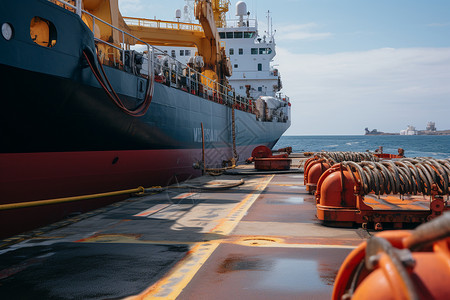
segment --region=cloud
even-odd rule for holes
[[[318,40],[327,38],[333,35],[328,32],[312,32],[320,26],[315,23],[308,23],[306,24],[295,24],[280,26],[277,32],[277,40]]]
[[[448,116],[450,112],[450,48],[385,48],[359,52],[346,52],[331,54],[295,54],[286,49],[278,47],[275,60],[281,72],[284,90],[290,97],[293,104],[293,124],[288,133],[295,134],[359,134],[366,126],[384,131],[398,131],[408,124],[415,124],[417,128],[422,128],[427,120],[435,120],[441,129],[450,128]]]

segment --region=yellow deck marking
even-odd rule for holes
[[[190,192],[191,193],[184,193],[178,195],[178,196],[171,198],[174,199],[184,199],[192,196],[197,194],[198,193],[194,193]]]
[[[176,299],[177,297],[192,279],[201,267],[220,244],[220,240],[216,241],[199,243],[189,251],[187,256],[176,264],[174,268],[163,278],[139,295],[127,298],[128,299]],[[239,204],[234,207],[227,217],[221,220],[217,226],[210,231],[210,233],[218,233],[224,235],[229,235],[245,215],[247,211],[265,189],[275,175],[268,175],[263,182],[258,184],[251,194],[247,195]]]

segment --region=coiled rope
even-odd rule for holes
[[[379,158],[373,155],[373,153],[367,152],[316,152],[318,153],[314,153],[314,157],[318,158],[319,159],[321,158],[331,165],[342,162],[347,161],[359,162],[364,161],[379,161]]]
[[[434,193],[441,195],[450,195],[449,180],[450,182],[450,159],[409,158],[406,158],[395,161],[383,161],[379,162],[373,161],[364,161],[360,162],[346,161],[341,162],[342,166],[351,174],[355,181],[360,184],[359,195],[366,195],[373,192],[377,195],[384,194],[415,194],[431,195]],[[436,190],[433,190],[434,185]]]

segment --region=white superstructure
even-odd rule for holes
[[[251,19],[245,2],[239,1],[236,5],[236,15],[239,19],[227,20],[226,26],[217,28],[219,32],[221,46],[224,47],[231,63],[232,69],[232,76],[228,77],[229,83],[237,95],[250,98],[249,103],[253,103],[256,110],[256,118],[261,121],[278,122],[276,121],[287,122],[290,118],[290,105],[289,98],[280,92],[282,85],[279,71],[272,65],[273,59],[276,55],[274,33],[271,27],[271,19],[268,11],[267,20],[268,27],[262,36],[258,33],[257,19]],[[196,60],[198,53],[196,47],[184,47],[160,46],[159,48],[175,59],[187,65],[190,60]],[[177,21],[190,22],[194,19],[189,17],[189,13],[193,12],[192,6],[193,0],[186,0],[186,5],[183,10],[177,10],[176,15]]]
[[[262,36],[258,33],[258,25],[256,19],[250,19],[250,12],[248,12],[245,2],[239,1],[236,5],[236,15],[239,19],[231,20],[227,20],[227,27],[218,28],[222,46],[226,47],[226,53],[230,60],[233,72],[232,76],[228,78],[230,85],[234,88],[236,93],[242,96],[256,99],[260,96],[268,96],[282,98],[288,102],[285,96],[281,96],[280,91],[282,87],[281,78],[278,69],[274,68],[272,64],[273,59],[276,55],[274,34],[271,25],[270,15],[267,16],[267,22],[269,26]],[[168,47],[160,46],[159,48],[165,51],[171,56],[185,64],[189,61],[189,57],[196,55],[197,52],[195,47]],[[192,5],[192,1],[187,0],[183,11],[182,22],[189,22],[194,19],[188,16],[193,12]],[[180,16],[180,12],[176,12],[176,17]]]
[[[400,135],[417,135],[417,131],[414,126],[410,125],[409,124],[406,130],[402,130],[400,131]]]
[[[257,20],[248,18],[250,15],[244,2],[239,1],[236,6],[236,14],[240,19],[227,21],[227,27],[222,28],[218,28],[221,40],[225,46],[227,55],[230,59],[233,70],[233,74],[229,79],[230,84],[239,95],[255,98],[262,96],[270,96],[275,97],[282,87],[279,72],[271,64],[276,54],[274,35],[270,25],[264,36],[260,36],[258,32],[258,27]],[[268,24],[270,24],[270,19],[268,14]]]
[[[431,121],[429,122],[428,122],[426,127],[426,131],[437,131],[435,124],[436,123]]]

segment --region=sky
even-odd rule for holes
[[[280,71],[283,84],[282,92],[290,98],[292,105],[292,125],[284,135],[362,135],[366,127],[385,132],[398,132],[409,125],[424,130],[428,121],[434,121],[438,130],[450,129],[450,0],[443,0],[246,0],[251,19],[258,18],[260,35],[268,28],[266,16],[269,9],[274,29],[277,54],[273,62]],[[185,0],[158,1],[154,0],[119,0],[120,11],[126,16],[175,20],[175,10],[184,6]],[[238,1],[232,0],[228,17],[235,19],[235,5]]]

